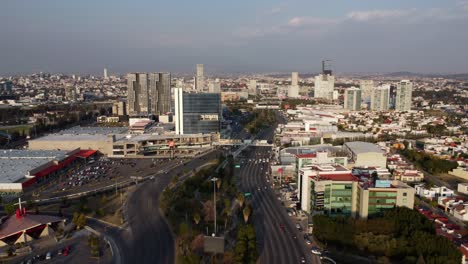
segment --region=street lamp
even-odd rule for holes
[[[211,180],[214,184],[214,230],[213,237],[216,236],[217,229],[216,216],[216,181],[219,179],[215,177],[214,176]]]

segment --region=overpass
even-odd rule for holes
[[[267,140],[249,140],[245,139],[243,140],[237,139],[220,139],[219,142],[214,142],[213,145],[216,146],[269,146],[273,147],[274,145],[270,143],[267,142]]]

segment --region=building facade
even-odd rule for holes
[[[0,96],[4,96],[7,95],[7,96],[12,94],[12,82],[7,80],[8,81],[1,81],[0,79]]]
[[[132,116],[149,115],[153,114],[158,115],[165,114],[171,111],[172,104],[171,95],[171,77],[170,73],[131,73],[127,75],[127,85],[128,89],[127,102],[127,113]]]
[[[248,94],[251,95],[256,95],[257,93],[257,80],[251,79],[249,82],[248,90]]]
[[[314,98],[319,98],[331,100],[333,99],[333,94],[334,88],[335,78],[333,75],[329,74],[319,74],[319,75],[315,77],[314,90]]]
[[[220,133],[221,115],[221,95],[218,93],[186,93],[180,88],[174,88],[175,108],[175,124],[176,134],[180,135],[185,134],[212,133]]]
[[[385,86],[376,87],[376,88],[372,90],[370,103],[370,109],[373,111],[386,111],[389,109],[390,101],[389,102],[390,96],[390,85],[383,85]]]
[[[123,116],[127,115],[126,110],[126,103],[121,101],[113,103],[112,108],[112,114],[118,116]]]
[[[345,91],[344,102],[344,109],[351,111],[359,111],[361,108],[361,89],[355,87],[351,87]]]
[[[371,187],[369,187],[358,185],[358,190],[357,211],[360,218],[365,219],[371,216],[382,214],[384,212],[395,207],[406,207],[412,209],[414,206],[415,189],[404,183],[399,181],[394,180],[392,181],[380,181],[384,183]]]
[[[362,92],[362,101],[367,104],[370,102],[371,102],[371,98],[372,92],[374,88],[374,81],[372,80],[360,80],[360,88]]]
[[[203,87],[205,86],[204,81],[204,65],[202,64],[197,64],[196,67],[195,88],[195,90],[199,92],[203,92],[205,88]]]
[[[396,93],[395,111],[411,111],[412,97],[413,84],[411,81],[407,80],[403,80],[398,83]]]

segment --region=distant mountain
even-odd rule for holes
[[[409,72],[392,72],[394,73],[390,73],[384,74],[384,76],[389,77],[425,77],[440,78],[444,78],[462,80],[468,80],[468,73],[454,74],[425,74]]]

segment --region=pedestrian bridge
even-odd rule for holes
[[[220,141],[218,142],[214,142],[213,145],[222,146],[268,146],[272,147],[274,145],[269,143],[268,144],[267,140],[250,140],[230,139],[220,139]]]

